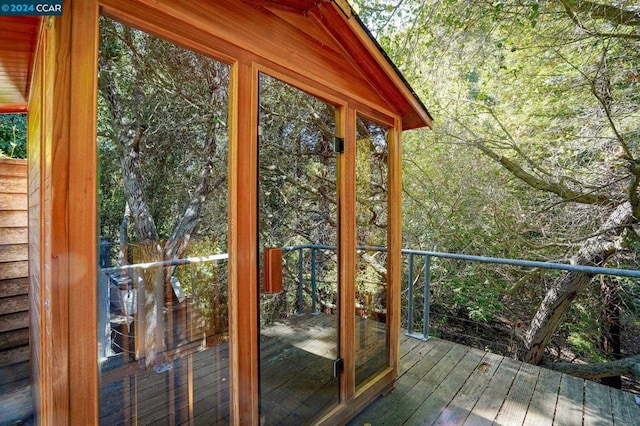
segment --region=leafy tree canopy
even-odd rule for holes
[[[564,0],[557,2],[536,0],[496,1],[439,0],[428,2],[413,0],[354,0],[355,8],[426,103],[437,121],[433,132],[415,132],[405,138],[405,240],[410,245],[452,251],[558,261],[592,265],[637,268],[640,167],[640,91],[640,9],[636,2]],[[588,299],[598,297],[597,282],[584,274],[567,274],[546,280],[537,273],[521,273],[502,268],[488,275],[465,268],[447,270],[455,294],[471,295],[463,302],[470,313],[490,306],[478,297],[490,286],[499,290],[496,296],[512,310],[512,314],[533,319],[524,339],[529,359],[538,363],[554,331],[571,329],[557,320],[584,320],[579,331],[598,330],[588,318],[597,317],[597,305]],[[618,289],[629,314],[633,315],[637,288],[623,284]],[[508,295],[517,287],[517,300]]]
[[[23,159],[26,158],[27,149],[26,132],[26,115],[22,114],[0,114],[0,157],[19,158]]]

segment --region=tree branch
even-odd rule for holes
[[[533,175],[524,170],[522,167],[507,157],[498,154],[489,148],[483,142],[475,142],[474,146],[482,152],[500,164],[516,177],[528,185],[535,189],[552,193],[560,197],[565,200],[571,200],[579,203],[602,206],[612,206],[614,203],[608,196],[603,194],[585,193],[571,189],[561,182],[549,182]]]
[[[569,13],[577,18],[578,14],[586,15],[591,18],[601,19],[606,20],[619,25],[632,26],[640,26],[640,12],[611,5],[582,0],[575,1],[561,0],[562,4]]]
[[[560,0],[567,14],[577,27],[583,30],[589,35],[604,38],[636,39],[640,39],[640,34],[636,33],[617,33],[597,31],[586,27],[579,18],[579,14],[585,14],[592,18],[600,19],[604,19],[617,24],[635,27],[640,25],[640,13],[619,8],[614,6],[597,4],[592,2],[584,1],[575,2],[568,0]],[[575,10],[571,5],[576,5]],[[588,6],[593,5],[593,10]]]
[[[614,361],[584,364],[566,363],[554,363],[544,364],[545,367],[556,371],[587,379],[593,379],[625,375],[632,375],[640,378],[640,355]]]

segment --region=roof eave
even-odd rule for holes
[[[344,17],[354,34],[356,34],[362,44],[368,51],[371,56],[384,71],[395,87],[403,96],[405,100],[414,112],[409,116],[405,116],[403,123],[403,130],[408,130],[427,126],[431,128],[433,124],[433,118],[427,108],[401,72],[389,57],[385,51],[372,34],[353,10],[346,0],[333,0],[333,2],[342,12]]]

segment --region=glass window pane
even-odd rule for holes
[[[98,228],[100,233],[99,308],[100,424],[229,424],[229,389],[227,281],[227,167],[229,72],[228,66],[103,17],[100,24],[98,123],[99,187]]]
[[[260,75],[259,207],[260,247],[262,254],[263,287],[260,306],[260,365],[261,420],[264,425],[306,424],[315,416],[339,402],[339,380],[332,374],[338,347],[338,309],[336,164],[333,142],[335,133],[335,107],[267,75]],[[269,270],[277,272],[277,279],[265,280]]]
[[[387,238],[387,222],[388,200],[387,196],[388,176],[388,148],[387,143],[388,129],[358,116],[356,126],[356,235],[358,243],[355,299],[356,307],[356,345],[355,349],[356,359],[356,387],[360,386],[389,365],[387,318],[387,258],[386,254]]]

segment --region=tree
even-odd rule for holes
[[[127,263],[126,248],[133,244],[137,249],[137,262],[146,263],[183,257],[207,207],[206,200],[217,189],[223,189],[226,182],[226,156],[228,100],[228,66],[222,64],[141,32],[106,19],[101,19],[101,46],[99,58],[99,141],[101,164],[101,226],[103,235],[119,236],[121,243],[119,261]],[[140,356],[145,356],[147,364],[162,362],[155,359],[158,343],[155,330],[162,318],[157,318],[158,303],[155,272],[147,272],[144,277],[144,317],[144,342],[138,342]],[[226,211],[222,210],[224,220],[218,222],[211,233],[224,244],[226,237]],[[170,284],[173,268],[165,268],[163,295],[170,299],[174,297]],[[128,222],[130,216],[135,230],[135,242],[128,241]],[[226,191],[222,190],[215,206],[226,206]]]
[[[23,159],[26,158],[27,151],[26,140],[26,115],[22,114],[0,114],[0,157],[19,158]]]
[[[372,25],[379,39],[427,101],[437,122],[433,137],[438,143],[461,146],[477,150],[502,168],[501,175],[511,176],[505,181],[528,209],[528,227],[542,237],[519,240],[536,248],[528,252],[543,259],[564,260],[576,264],[604,266],[616,261],[635,267],[636,230],[639,218],[638,171],[639,148],[638,67],[640,30],[637,7],[630,2],[563,1],[559,2],[527,1],[510,2],[470,2],[464,1],[430,2],[362,2],[360,9]],[[524,336],[525,360],[539,364],[551,338],[574,301],[593,281],[589,274],[565,273],[546,290]]]

